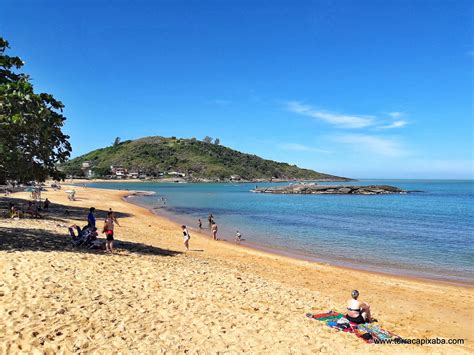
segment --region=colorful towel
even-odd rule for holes
[[[363,332],[371,334],[373,338],[381,340],[400,338],[399,336],[389,331],[383,329],[373,324],[365,323],[366,324],[361,324],[357,327],[360,332]]]
[[[400,338],[399,336],[372,324],[364,323],[366,324],[358,324],[348,321],[343,314],[331,311],[326,313],[316,314],[305,314],[308,318],[326,322],[328,326],[339,331],[342,331],[355,334],[359,338],[368,343],[374,343],[375,339],[383,340],[395,338]]]
[[[341,318],[345,316],[341,313],[334,312],[332,311],[328,311],[330,312],[319,314],[312,314],[310,313],[306,314],[307,317],[313,319],[321,321],[327,321],[336,320]]]

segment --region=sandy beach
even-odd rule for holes
[[[68,201],[64,186],[62,191],[48,191],[41,194],[52,202],[51,211],[42,219],[0,219],[0,353],[21,353],[96,352],[147,353],[166,352],[242,353],[296,353],[401,352],[472,353],[474,335],[473,288],[358,271],[271,254],[227,243],[213,241],[207,236],[191,231],[191,251],[185,253],[179,225],[156,215],[144,208],[130,204],[123,199],[130,192],[76,187],[76,201]],[[379,326],[406,338],[464,339],[464,345],[381,345],[367,344],[353,335],[332,330],[323,323],[305,318],[305,312],[320,313],[331,310],[343,312],[352,289],[359,289],[362,300],[369,302]],[[89,251],[71,247],[66,227],[74,222],[84,226],[88,210],[92,206],[96,207],[100,229],[106,211],[110,208],[117,212],[121,226],[116,228],[116,255],[107,255],[101,251]],[[14,193],[10,198],[27,199],[28,193]]]

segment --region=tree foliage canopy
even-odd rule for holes
[[[9,43],[0,36],[0,183],[10,180],[24,182],[34,180],[43,181],[49,176],[56,179],[63,176],[56,166],[57,163],[65,162],[70,155],[71,147],[68,141],[69,137],[60,131],[66,118],[62,115],[63,104],[51,95],[46,93],[36,94],[31,83],[28,75],[16,72],[24,65],[20,57],[14,57],[4,54],[9,47]]]
[[[206,136],[203,138],[203,142],[208,143],[212,143],[212,139],[213,141],[212,137],[208,136]]]

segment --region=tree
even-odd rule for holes
[[[119,145],[121,141],[121,138],[120,137],[116,137],[113,144],[114,147]]]
[[[48,176],[57,179],[65,177],[57,168],[57,164],[66,161],[70,154],[71,148],[68,137],[61,130],[66,118],[62,115],[63,104],[51,95],[46,93],[35,94],[28,75],[17,72],[24,64],[20,58],[8,56],[4,53],[9,47],[9,43],[0,36],[0,185],[8,180],[15,180],[19,182],[25,182],[33,180],[44,181]]]
[[[204,136],[203,142],[208,143],[212,143],[212,139],[213,141],[212,137],[208,136],[206,136],[205,138]]]
[[[220,140],[221,139],[217,138],[214,140],[214,144],[216,145],[220,145]]]

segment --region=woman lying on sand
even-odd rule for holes
[[[359,290],[353,290],[351,294],[352,298],[348,302],[346,319],[352,322],[359,324],[368,322],[369,323],[373,321],[371,317],[370,306],[367,302],[361,302],[358,300],[359,294]]]

